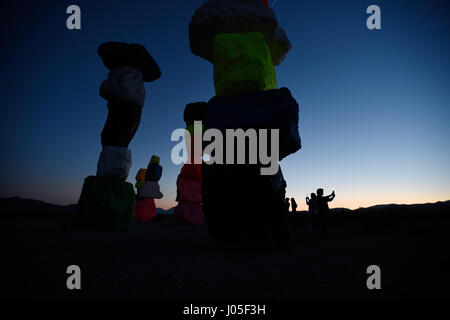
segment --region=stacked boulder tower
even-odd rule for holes
[[[257,137],[256,150],[260,153],[262,148],[271,151],[271,146],[278,145],[278,154],[276,168],[273,173],[266,175],[261,172],[268,165],[259,159],[255,162],[249,163],[250,155],[255,150],[249,138],[244,150],[247,161],[244,165],[237,161],[237,148],[225,151],[224,158],[233,159],[233,164],[202,163],[202,203],[207,227],[217,244],[221,246],[261,245],[270,246],[285,243],[289,239],[285,208],[286,181],[277,162],[298,150],[302,147],[298,130],[299,106],[287,88],[277,89],[275,66],[281,63],[292,46],[285,33],[278,24],[273,10],[267,6],[267,1],[255,0],[211,0],[205,2],[194,14],[189,25],[190,46],[193,53],[211,62],[214,67],[214,83],[216,94],[208,103],[203,123],[205,130],[218,129],[225,138],[227,129],[244,130],[254,129],[258,132],[265,128],[269,132],[274,129],[278,130],[278,141],[273,142],[268,132],[268,145],[261,147],[261,136]]]
[[[135,44],[130,44],[119,42],[107,42],[99,46],[98,52],[104,64],[110,71],[106,80],[103,81],[100,87],[100,96],[107,100],[108,114],[106,122],[101,134],[102,150],[99,157],[96,176],[90,176],[85,179],[83,187],[77,207],[77,222],[82,225],[105,229],[130,229],[134,218],[135,196],[133,185],[126,182],[132,162],[131,152],[128,147],[139,126],[145,98],[145,91],[144,82],[156,81],[162,75],[159,67],[143,45]]]
[[[174,213],[174,221],[178,224],[204,224],[204,216],[202,208],[202,171],[201,167],[202,159],[202,149],[197,150],[200,152],[195,152],[195,146],[201,148],[202,144],[203,125],[201,124],[204,120],[206,114],[207,106],[206,102],[189,103],[185,108],[184,115],[184,120],[186,124],[186,135],[189,134],[189,138],[184,141],[190,141],[190,145],[187,149],[187,157],[190,161],[184,164],[177,179],[177,198],[178,204],[175,208]]]
[[[135,212],[135,219],[143,221],[152,221],[156,216],[156,207],[154,199],[161,199],[163,195],[160,190],[159,181],[162,175],[163,169],[160,163],[160,157],[153,155],[146,170],[141,167],[136,176],[136,187],[137,191]]]

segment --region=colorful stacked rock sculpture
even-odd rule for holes
[[[137,189],[136,203],[135,212],[134,210],[136,220],[147,221],[153,220],[156,216],[156,207],[154,199],[160,199],[164,196],[160,191],[159,181],[162,175],[163,168],[160,165],[160,158],[154,155],[153,155],[148,165],[147,169],[140,169],[136,177],[137,181],[136,185]]]
[[[83,187],[77,208],[76,222],[81,225],[99,228],[116,229],[127,229],[131,227],[133,222],[135,202],[135,195],[132,184],[126,182],[132,162],[131,151],[127,148],[138,128],[141,118],[141,113],[145,98],[145,91],[144,82],[154,81],[162,75],[158,66],[144,46],[137,44],[129,44],[118,42],[108,42],[99,46],[98,52],[105,66],[110,70],[107,79],[103,81],[100,87],[100,95],[107,100],[108,116],[104,127],[101,133],[102,150],[97,165],[97,175],[86,178]]]
[[[190,136],[191,146],[187,148],[189,162],[184,164],[177,179],[177,198],[178,204],[175,208],[174,213],[174,221],[178,224],[204,224],[204,217],[202,207],[202,172],[201,168],[202,158],[202,153],[196,154],[194,151],[194,145],[202,146],[202,140],[203,126],[196,123],[196,121],[203,121],[206,114],[207,102],[199,102],[193,103],[187,105],[184,112],[184,120],[186,124],[186,129]],[[197,135],[194,134],[197,130]]]
[[[273,10],[267,6],[267,1],[257,0],[211,0],[205,2],[195,13],[189,25],[191,50],[195,54],[213,63],[216,94],[208,103],[204,124],[204,130],[213,128],[221,131],[224,137],[226,129],[279,129],[279,160],[295,152],[302,147],[298,130],[298,119],[299,106],[287,88],[278,89],[274,65],[279,65],[292,47],[284,32],[279,26]],[[289,237],[284,206],[286,183],[280,168],[272,175],[261,175],[261,168],[266,166],[258,161],[254,164],[202,164],[202,201],[206,224],[217,244],[225,246],[259,245],[270,246],[286,242]],[[249,143],[244,146],[248,163]],[[236,151],[233,157],[236,163]]]

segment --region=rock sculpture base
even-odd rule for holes
[[[106,177],[89,176],[85,180],[79,201],[77,207],[77,219],[76,224],[80,226],[89,227],[93,227],[101,229],[130,229],[133,225],[135,201],[135,194],[132,184],[125,182],[118,178],[104,176]]]
[[[270,176],[261,176],[259,166],[241,165],[211,165],[203,164],[203,209],[207,226],[210,232],[218,245],[224,247],[248,246],[255,247],[269,247],[282,244],[287,241],[289,237],[285,207],[285,189],[286,185],[280,169],[276,175]]]

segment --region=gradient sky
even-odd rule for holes
[[[450,199],[450,58],[449,5],[447,1],[380,0],[362,1],[297,1],[278,0],[274,9],[280,24],[292,42],[292,48],[284,62],[276,68],[279,87],[288,87],[300,105],[300,131],[303,148],[281,162],[289,197],[296,197],[300,209],[305,209],[304,196],[322,186],[327,193],[334,189],[337,196],[331,207],[355,207],[386,203],[419,203]],[[80,194],[84,178],[95,173],[101,147],[100,134],[107,117],[106,101],[98,95],[99,86],[108,73],[96,51],[100,43],[112,40],[144,44],[162,69],[162,78],[146,85],[147,95],[140,127],[130,146],[133,162],[128,181],[133,182],[138,168],[146,167],[152,154],[160,155],[164,170],[160,185],[165,197],[157,202],[157,206],[167,208],[175,205],[176,180],[180,167],[171,163],[170,153],[175,143],[170,141],[171,131],[184,127],[183,112],[186,103],[209,100],[214,94],[211,64],[189,52],[188,21],[204,0],[124,1],[1,1],[1,118],[0,197],[20,196],[62,204],[76,203]],[[70,32],[66,27],[66,7],[72,4],[80,5],[82,15],[82,30]],[[379,5],[382,13],[382,30],[370,31],[366,28],[366,8],[373,3]]]

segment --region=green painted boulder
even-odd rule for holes
[[[90,176],[85,179],[83,187],[77,207],[76,224],[85,227],[92,227],[100,229],[112,230],[123,229],[130,229],[133,225],[135,202],[135,193],[132,184],[123,181],[117,178],[105,176],[101,177],[95,176]]]
[[[249,92],[263,91],[277,88],[276,72],[273,65],[269,48],[262,34],[258,32],[252,32],[250,33],[221,33],[216,35],[214,39],[213,59],[214,69],[214,83],[217,96],[232,95]]]

